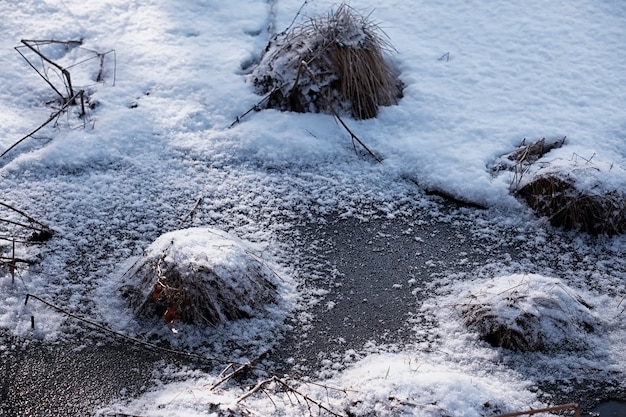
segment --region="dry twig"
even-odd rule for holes
[[[202,196],[199,196],[190,211],[182,218],[177,227],[176,230],[179,230],[182,226],[188,219],[192,219],[195,212],[198,207],[202,201]]]
[[[330,100],[320,89],[320,93],[322,94],[324,98],[327,103],[328,107],[332,114],[350,135],[352,139],[357,141],[378,163],[382,163],[382,160],[368,148],[350,128],[346,124],[341,118],[330,101]],[[310,75],[317,85],[317,78],[310,69],[308,65],[305,61],[302,61],[301,64],[307,71]]]
[[[580,417],[581,413],[580,406],[574,403],[567,404],[554,406],[537,409],[532,409],[525,411],[502,414],[492,417],[517,417],[526,415],[531,416],[537,414],[558,411],[570,410],[574,410],[575,417]]]
[[[235,403],[239,403],[260,390],[265,386],[273,382],[274,382],[282,386],[287,391],[285,392],[294,394],[297,401],[301,398],[306,404],[310,414],[313,415],[311,405],[317,407],[319,411],[324,411],[335,417],[344,417],[343,415],[334,411],[322,403],[301,392],[282,379],[274,375],[266,379],[259,381],[254,387],[244,394],[236,399]]]
[[[83,90],[81,90],[70,98],[71,99],[64,102],[60,109],[55,112],[42,124],[34,130],[19,140],[7,149],[1,154],[0,153],[0,158],[6,155],[10,151],[25,140],[32,136],[51,122],[62,114],[72,103],[75,99],[83,94]]]

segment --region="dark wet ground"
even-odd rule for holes
[[[153,383],[155,367],[163,363],[181,363],[178,358],[140,348],[124,343],[115,343],[108,338],[100,340],[92,337],[79,348],[77,343],[66,343],[52,344],[0,335],[0,344],[7,347],[0,356],[0,368],[2,376],[0,387],[0,416],[88,416],[111,400],[140,394]]]
[[[328,219],[324,222],[303,224],[294,234],[300,260],[299,270],[311,272],[307,286],[329,292],[307,310],[313,316],[309,322],[293,321],[294,329],[269,356],[277,369],[294,374],[311,372],[318,369],[323,359],[343,354],[350,349],[360,350],[369,340],[379,344],[400,344],[415,341],[415,313],[433,278],[456,270],[477,268],[486,262],[508,262],[512,256],[520,256],[518,239],[511,239],[511,244],[502,244],[502,240],[478,237],[472,233],[472,223],[463,221],[463,216],[459,219],[443,222],[428,218],[381,219],[364,223],[356,219]],[[0,354],[0,368],[2,375],[0,386],[0,417],[15,416],[76,416],[91,415],[112,400],[139,395],[154,384],[155,371],[169,363],[179,367],[190,362],[184,358],[153,351],[104,336],[100,337],[90,330],[88,340],[81,340],[81,348],[77,350],[75,342],[61,342],[51,345],[0,334],[0,345],[7,347]],[[623,381],[598,380],[597,375],[593,381],[559,381],[539,387],[551,394],[553,403],[579,402],[586,411],[601,402],[611,398],[626,400]],[[616,415],[602,410],[601,417],[617,415],[626,416],[626,412],[622,406]],[[289,358],[290,367],[280,368]]]
[[[414,340],[415,336],[410,323],[420,306],[422,298],[435,275],[462,267],[473,267],[484,259],[487,244],[475,244],[462,225],[453,226],[416,219],[400,221],[388,221],[382,220],[364,223],[356,219],[345,219],[321,225],[307,225],[301,234],[312,237],[314,251],[303,256],[315,256],[318,262],[324,260],[328,263],[320,272],[321,278],[312,284],[329,292],[313,309],[312,329],[305,338],[300,334],[294,334],[299,339],[297,355],[305,369],[308,362],[313,370],[318,367],[320,359],[334,352],[361,347],[369,341],[392,344],[405,340]],[[491,247],[489,251],[492,255],[503,250]]]

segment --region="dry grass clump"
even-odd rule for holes
[[[215,326],[223,322],[253,317],[268,304],[277,302],[278,294],[274,274],[268,267],[238,242],[225,238],[222,233],[204,229],[186,229],[194,232],[187,236],[184,230],[170,233],[163,236],[153,243],[144,256],[126,275],[127,286],[122,287],[123,295],[139,317],[159,316],[171,327],[178,322]],[[193,245],[186,243],[190,236]],[[214,237],[211,233],[220,233]]]
[[[563,350],[577,350],[578,342],[563,343],[559,346],[552,346],[541,329],[543,318],[539,315],[521,311],[512,321],[506,320],[498,316],[489,305],[477,304],[468,309],[463,316],[464,322],[467,328],[478,333],[483,340],[495,347],[501,347],[511,350],[525,352],[553,350],[558,347]],[[557,304],[548,298],[534,300],[545,308],[558,308]],[[567,321],[556,321],[556,325],[564,334],[567,327]],[[516,299],[511,299],[511,308],[515,308]]]
[[[546,141],[546,139],[542,138],[534,142],[526,143],[526,139],[523,140],[518,149],[507,155],[508,160],[518,163],[531,164],[535,162],[540,158],[552,150],[562,147],[565,142],[566,138],[565,136],[556,140]]]
[[[511,171],[514,175],[510,186],[511,190],[515,191],[526,174],[532,169],[534,164],[538,161],[545,155],[554,149],[561,148],[565,143],[566,137],[564,137],[554,140],[547,140],[543,138],[533,142],[527,142],[525,137],[515,150],[498,158],[495,163],[491,168],[494,173],[506,170]]]
[[[547,173],[534,177],[517,191],[517,195],[524,199],[537,215],[547,217],[553,226],[561,227],[567,230],[578,230],[592,234],[605,234],[612,235],[624,233],[626,229],[626,195],[618,190],[609,191],[577,188],[575,181],[558,175],[554,173]]]
[[[495,172],[508,171],[512,173],[510,188],[511,192],[525,201],[538,216],[547,218],[553,226],[569,230],[579,230],[593,235],[602,234],[614,235],[626,232],[626,192],[622,192],[626,176],[626,171],[612,163],[593,160],[595,154],[587,159],[574,154],[570,160],[556,158],[548,161],[543,157],[551,151],[563,147],[566,137],[548,141],[544,138],[527,144],[525,139],[516,150],[499,158],[491,169]]]
[[[336,11],[325,17],[313,18],[274,37],[268,46],[265,55],[250,76],[259,94],[269,94],[267,106],[285,111],[337,113],[351,114],[354,118],[363,119],[376,117],[379,106],[395,105],[402,96],[402,84],[396,73],[384,56],[393,49],[386,36],[377,25],[346,4],[341,4]]]
[[[588,334],[594,332],[599,324],[590,312],[591,306],[573,290],[553,279],[539,276],[524,276],[517,285],[504,289],[502,283],[494,282],[490,291],[470,295],[473,302],[462,305],[462,319],[467,328],[479,334],[481,338],[495,347],[502,347],[510,350],[526,352],[537,351],[573,351],[582,350],[587,347]]]

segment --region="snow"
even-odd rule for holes
[[[489,207],[491,220],[475,217],[475,231],[498,241],[501,229],[536,228],[534,248],[546,241],[543,219],[534,219],[524,205],[508,193],[513,173],[493,174],[489,166],[526,140],[567,137],[566,145],[547,154],[542,161],[591,173],[584,185],[609,184],[606,189],[622,189],[626,183],[626,121],[622,110],[626,107],[626,9],[619,1],[520,2],[495,1],[387,2],[362,1],[351,6],[376,20],[398,52],[390,57],[406,87],[399,105],[383,108],[376,119],[344,121],[384,162],[377,164],[352,143],[347,132],[329,115],[283,113],[273,110],[249,113],[229,129],[230,124],[261,99],[245,81],[251,63],[259,59],[270,35],[288,27],[296,19],[327,13],[336,3],[326,0],[209,2],[47,0],[0,3],[0,85],[0,149],[6,149],[50,118],[55,94],[15,51],[21,39],[83,40],[82,48],[106,54],[104,82],[95,82],[96,62],[90,61],[71,67],[70,72],[95,105],[81,121],[73,109],[0,158],[1,199],[54,228],[55,238],[40,246],[17,245],[20,256],[39,260],[32,267],[19,269],[14,284],[9,274],[1,280],[0,326],[18,335],[53,341],[72,336],[65,318],[33,302],[23,306],[25,293],[34,293],[80,315],[95,315],[115,328],[132,333],[138,331],[109,308],[122,307],[110,298],[118,279],[156,238],[176,229],[199,197],[203,203],[190,223],[220,229],[263,248],[261,257],[291,280],[307,280],[295,270],[297,253],[278,237],[300,219],[332,213],[369,219],[378,213],[392,219],[436,208],[414,185]],[[439,287],[421,313],[435,316],[440,346],[431,351],[418,344],[401,352],[363,352],[360,361],[342,364],[330,380],[317,381],[352,391],[327,399],[334,409],[352,408],[357,413],[478,416],[487,401],[494,410],[511,411],[540,403],[532,383],[547,366],[555,373],[578,379],[576,359],[594,367],[624,373],[626,358],[620,348],[626,340],[619,313],[624,291],[623,236],[588,241],[582,237],[553,256],[565,267],[535,271],[531,255],[526,266],[547,282],[555,280],[580,292],[604,319],[605,338],[595,339],[581,356],[524,357],[528,370],[520,373],[509,353],[494,350],[458,324],[458,317],[442,306],[484,285],[490,278],[515,276],[510,264],[480,266],[461,275],[436,276],[434,285]],[[124,406],[140,415],[207,415],[206,403],[230,404],[245,391],[231,384],[218,393],[203,387],[216,376],[190,374],[189,380],[163,385]],[[241,354],[244,361],[279,341],[280,319],[287,311],[278,311],[273,319],[256,320],[252,336],[243,322],[221,330],[211,341],[221,350],[220,337],[229,334],[250,351]],[[292,414],[289,399],[277,392],[273,403],[264,396],[250,397],[244,404],[263,413]],[[587,269],[568,268],[567,256],[580,256]],[[74,49],[58,59],[72,61],[81,55]],[[613,253],[613,258],[594,259],[598,252]],[[30,330],[30,315],[37,316],[37,330]],[[311,397],[326,395],[308,385]],[[287,298],[296,304],[297,295],[285,289]],[[393,291],[414,291],[405,284]]]
[[[388,354],[372,354],[336,378],[324,381],[322,386],[315,383],[298,383],[294,389],[306,393],[310,401],[324,402],[329,409],[337,413],[349,412],[353,415],[366,415],[395,416],[402,415],[429,416],[482,416],[486,413],[495,414],[509,407],[524,409],[530,406],[537,408],[540,404],[525,382],[514,373],[504,370],[489,374],[478,371],[471,373],[445,363],[432,362],[418,354]],[[307,406],[301,397],[299,402],[280,392],[271,392],[271,401],[256,399],[243,404],[237,401],[245,391],[212,390],[208,388],[214,384],[216,380],[196,378],[182,383],[172,383],[156,391],[149,392],[140,399],[125,405],[125,412],[140,415],[163,416],[167,415],[184,416],[200,416],[212,411],[229,410],[235,415],[242,415],[247,409],[263,415],[307,415]],[[115,407],[101,410],[102,415],[115,411]],[[504,388],[501,384],[502,379],[509,381]],[[315,405],[310,405],[316,413]]]
[[[514,274],[509,276],[499,276],[487,281],[481,280],[456,285],[452,293],[438,302],[443,305],[427,306],[439,312],[445,311],[458,317],[455,321],[462,323],[468,328],[484,337],[500,329],[507,329],[511,334],[498,337],[497,341],[512,342],[513,348],[524,350],[569,351],[585,350],[589,339],[605,333],[602,316],[610,316],[610,310],[616,311],[616,306],[611,303],[610,299],[604,301],[603,306],[606,311],[596,312],[597,307],[589,304],[585,301],[586,296],[567,286],[559,279],[534,274],[524,275]],[[596,294],[595,299],[600,299]]]

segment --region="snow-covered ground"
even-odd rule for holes
[[[55,110],[55,93],[13,48],[41,63],[19,40],[83,40],[80,48],[53,44],[54,59],[69,68],[75,89],[85,89],[94,107],[80,120],[73,108],[0,158],[1,199],[54,229],[54,238],[42,245],[17,245],[18,255],[39,261],[1,279],[0,325],[16,335],[54,340],[72,338],[72,322],[41,304],[22,302],[29,292],[73,312],[107,322],[112,327],[141,337],[132,325],[119,321],[111,308],[120,304],[114,289],[123,274],[158,236],[182,227],[199,226],[221,229],[262,248],[260,255],[303,288],[308,276],[296,268],[298,252],[279,238],[302,220],[326,215],[401,218],[428,210],[436,217],[438,208],[415,185],[488,207],[487,214],[464,214],[475,221],[474,231],[497,242],[501,230],[532,234],[531,250],[541,250],[549,226],[508,193],[513,173],[491,171],[496,160],[526,140],[567,137],[566,144],[543,158],[591,166],[599,177],[622,189],[626,183],[626,117],[626,8],[621,1],[518,2],[498,1],[387,2],[359,1],[350,5],[376,20],[398,52],[391,57],[406,88],[398,106],[383,108],[376,119],[345,122],[384,162],[375,163],[354,146],[347,132],[329,115],[283,113],[271,110],[250,113],[229,129],[230,124],[260,100],[245,77],[250,65],[259,59],[270,35],[308,17],[327,13],[338,4],[323,0],[244,0],[236,2],[192,1],[120,1],[36,0],[0,3],[0,151],[8,148],[46,121]],[[538,268],[529,253],[526,271],[492,264],[433,278],[434,288],[420,313],[436,320],[428,347],[416,343],[391,353],[378,346],[357,354],[360,359],[328,380],[292,381],[291,386],[338,413],[478,416],[542,405],[532,387],[539,376],[510,368],[511,356],[485,344],[460,325],[459,315],[450,309],[451,300],[485,292],[486,279],[514,280],[530,271],[548,282],[557,277],[595,307],[591,312],[601,323],[602,335],[595,334],[581,356],[558,353],[523,359],[571,369],[567,377],[582,378],[589,368],[623,376],[626,365],[623,317],[626,269],[622,258],[626,245],[623,236],[590,239],[569,234],[563,252],[536,256],[560,258],[564,269]],[[182,382],[164,384],[127,404],[110,406],[140,415],[204,415],[220,411],[206,404],[248,408],[263,414],[307,413],[306,403],[281,393],[281,381],[268,381],[269,397],[260,392],[232,405],[246,390],[233,384],[209,390],[218,376],[191,370]],[[271,346],[285,329],[275,314],[253,329],[242,323],[219,331],[246,346],[235,360],[247,360]],[[100,62],[92,51],[104,54],[103,81],[96,82]],[[588,267],[572,270],[569,257],[577,257]],[[189,337],[185,343],[199,350],[202,342]],[[7,210],[2,217],[19,220],[19,215]],[[30,315],[37,316],[36,330],[31,330]],[[58,72],[50,72],[51,81],[59,85]],[[291,291],[285,309],[295,304]],[[164,326],[163,337],[175,339]]]

